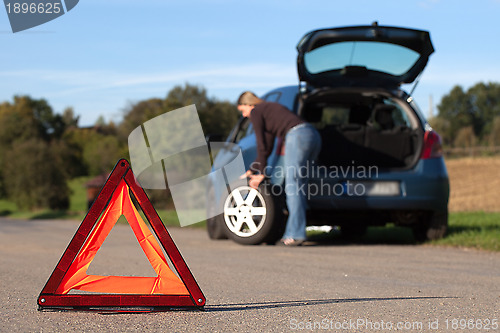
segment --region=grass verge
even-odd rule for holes
[[[431,241],[424,243],[429,245],[444,246],[466,248],[471,248],[496,252],[500,251],[500,213],[478,212],[455,212],[449,214],[449,224],[447,236],[439,240]],[[354,239],[347,239],[342,236],[340,230],[334,230],[328,233],[313,231],[308,233],[308,238],[319,243],[342,244],[393,244],[408,245],[417,244],[413,236],[410,228],[400,227],[393,225],[389,225],[384,227],[369,227],[365,234]]]
[[[93,177],[79,177],[69,181],[68,185],[69,185],[71,191],[70,202],[70,208],[66,211],[55,211],[47,209],[46,210],[24,211],[19,210],[15,203],[5,200],[0,200],[0,216],[22,219],[66,219],[83,221],[88,210],[86,190],[84,184]],[[166,226],[180,226],[178,217],[175,210],[157,209],[158,214]],[[192,227],[205,227],[205,221],[192,225]],[[140,213],[143,219],[146,220],[144,214],[139,210]],[[126,223],[125,221],[119,220],[118,223]]]
[[[493,251],[500,251],[500,213],[478,212],[456,212],[450,214],[448,234],[445,238],[430,242],[430,244],[448,246],[472,248]]]
[[[480,212],[454,212],[449,214],[449,226],[447,236],[443,239],[429,242],[425,244],[441,246],[463,247],[500,252],[500,213]],[[69,219],[82,221],[87,211],[86,190],[84,185],[91,177],[80,177],[70,181],[69,185],[72,193],[70,199],[70,207],[68,211],[54,211],[46,210],[30,212],[19,211],[14,203],[4,200],[0,200],[0,216],[7,216],[11,218],[34,219]],[[370,227],[365,235],[355,240],[349,240],[343,239],[338,231],[334,231],[327,234],[316,232],[308,232],[310,237],[321,242],[340,244],[350,243],[371,244],[416,244],[410,229],[391,225],[383,227]],[[166,226],[180,226],[176,212],[172,210],[158,209],[157,212]],[[205,227],[205,221],[191,226],[193,227]]]

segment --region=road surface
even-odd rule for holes
[[[67,331],[90,332],[132,332],[136,331],[167,332],[307,332],[311,331],[360,332],[379,332],[390,331],[413,332],[500,332],[500,254],[473,250],[413,245],[337,245],[319,244],[295,248],[272,246],[242,246],[229,241],[210,241],[203,229],[189,228],[169,228],[170,233],[208,300],[204,311],[176,311],[157,313],[127,314],[106,314],[83,312],[38,312],[36,301],[37,297],[80,223],[72,221],[38,221],[10,220],[2,218],[0,224],[0,332],[63,332]],[[88,273],[107,275],[129,275],[152,276],[153,272],[127,224],[117,224],[89,268]]]

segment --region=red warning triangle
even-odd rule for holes
[[[129,308],[143,308],[159,310],[180,307],[203,308],[206,300],[202,292],[172,239],[144,191],[136,182],[128,161],[120,160],[113,170],[50,277],[38,298],[39,309],[95,309],[104,308],[116,311],[125,311]],[[127,219],[141,247],[157,275],[156,277],[140,277],[88,275],[86,271],[100,247],[117,221],[122,215]],[[130,190],[147,218],[160,243],[177,272],[178,276],[171,270],[159,244],[138,213],[130,197]],[[67,294],[71,290],[79,290],[93,292],[92,294]]]

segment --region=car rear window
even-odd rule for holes
[[[354,42],[351,41],[347,42],[340,42],[323,46],[306,53],[304,56],[304,60],[307,71],[314,74],[345,68],[347,66],[361,66],[371,70],[382,72],[397,76],[404,74],[416,63],[420,56],[417,52],[402,46],[383,42],[358,41]]]

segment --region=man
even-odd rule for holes
[[[241,94],[238,100],[238,109],[244,117],[249,118],[252,123],[257,143],[257,157],[249,169],[241,178],[248,177],[250,187],[256,189],[264,179],[267,160],[273,149],[275,137],[284,138],[285,146],[284,164],[285,170],[285,186],[286,200],[289,213],[285,232],[281,241],[281,245],[292,246],[300,246],[306,238],[306,217],[307,197],[304,189],[307,188],[307,179],[300,176],[300,171],[318,157],[321,147],[321,137],[315,128],[280,104],[264,101],[251,92],[246,92]]]

